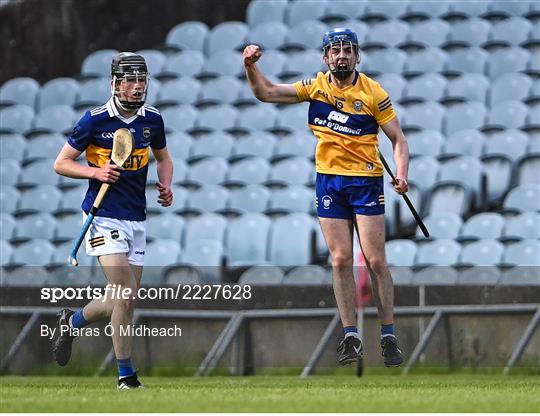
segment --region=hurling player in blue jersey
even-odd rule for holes
[[[409,156],[407,143],[388,95],[378,83],[355,69],[360,60],[359,46],[356,34],[348,28],[338,28],[326,33],[323,38],[323,60],[330,70],[325,73],[319,72],[315,78],[302,80],[292,84],[276,84],[267,79],[255,65],[262,53],[257,45],[247,45],[243,54],[247,79],[256,97],[263,102],[282,103],[296,103],[309,100],[308,123],[317,140],[316,161],[316,196],[319,221],[332,258],[334,292],[344,331],[344,338],[339,347],[341,364],[353,363],[362,352],[362,345],[356,325],[355,306],[355,286],[353,270],[353,229],[357,228],[363,253],[373,281],[373,292],[381,324],[381,345],[385,366],[399,366],[404,361],[394,331],[393,303],[394,299],[393,283],[385,258],[385,238],[383,168],[377,152],[377,133],[380,127],[392,143],[397,172],[394,190],[402,195],[408,188],[407,181]]]
[[[111,86],[112,96],[106,104],[86,112],[76,125],[71,135],[57,157],[54,168],[58,174],[69,177],[89,180],[89,187],[82,205],[84,215],[88,214],[102,182],[112,184],[86,236],[86,248],[88,255],[98,257],[109,284],[129,288],[134,296],[140,286],[146,241],[146,204],[145,189],[148,169],[149,153],[150,148],[157,163],[159,202],[164,207],[171,206],[173,197],[171,186],[173,166],[167,150],[163,120],[157,109],[145,103],[149,78],[146,62],[142,56],[128,52],[121,52],[113,58],[111,67],[112,77]],[[109,296],[110,290],[104,299],[94,299],[77,312],[64,308],[57,316],[60,332],[54,346],[54,355],[58,365],[65,366],[70,359],[73,341],[78,329],[101,319],[109,319],[112,326],[112,339],[119,372],[118,389],[125,389],[142,387],[131,361],[132,337],[121,333],[120,329],[129,327],[133,323],[134,298],[124,299],[117,295]],[[135,144],[130,159],[122,166],[116,166],[110,161],[113,133],[120,128],[128,128],[134,136]],[[84,152],[89,166],[81,165],[75,161]]]

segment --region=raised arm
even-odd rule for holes
[[[289,84],[275,84],[266,78],[256,65],[256,63],[262,55],[262,52],[258,46],[254,45],[248,45],[243,52],[243,57],[246,74],[249,85],[253,92],[256,98],[263,102],[280,103],[299,103],[296,91],[293,85]]]

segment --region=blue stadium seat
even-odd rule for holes
[[[407,113],[402,122],[404,128],[427,129],[438,131],[442,131],[443,121],[445,110],[443,106],[435,102],[425,102],[423,103],[414,105],[407,109]]]
[[[193,141],[194,141],[193,137],[184,132],[176,131],[167,134],[167,147],[168,151],[172,158],[187,160],[192,154]],[[176,175],[176,171],[174,174]]]
[[[407,85],[407,81],[399,74],[387,73],[389,74],[382,74],[374,78],[379,82],[384,89],[389,95],[394,102],[399,102],[404,95],[404,92]]]
[[[408,0],[402,1],[393,0],[395,1],[373,2],[369,2],[366,10],[363,17],[364,19],[368,18],[391,19],[399,18],[405,14],[407,10]]]
[[[523,240],[510,245],[506,248],[503,263],[519,266],[540,266],[540,242],[537,240]]]
[[[306,266],[299,266],[294,268],[288,272],[283,281],[283,284],[288,285],[306,286],[307,285],[319,285],[328,284],[331,280],[331,272],[318,265],[310,265]]]
[[[421,131],[410,133],[407,136],[410,154],[412,156],[418,155],[435,157],[442,153],[442,147],[445,140],[439,130],[422,129]],[[412,119],[416,123],[422,123],[420,116],[416,120]],[[401,123],[405,125],[407,123]]]
[[[530,184],[540,184],[540,154],[528,154],[523,157],[516,162],[515,173],[516,177],[516,181],[518,185]]]
[[[16,225],[16,221],[11,214],[8,213],[0,212],[0,240],[4,241],[5,240],[10,240],[14,235]]]
[[[466,130],[460,130],[455,132],[448,137],[445,144],[443,153],[441,153],[447,157],[452,156],[468,155],[476,157],[480,157],[487,140],[484,134],[477,130],[473,129],[468,129]]]
[[[536,212],[526,212],[507,219],[503,233],[503,237],[507,239],[531,239],[540,240],[540,214]]]
[[[363,71],[373,75],[385,73],[394,73],[399,74],[403,72],[407,59],[407,55],[401,50],[393,48],[388,48],[386,49],[376,50],[367,54],[367,59],[364,65]]]
[[[179,242],[172,240],[160,239],[151,242],[146,245],[145,262],[146,267],[147,266],[168,266],[176,264],[178,262],[181,250]]]
[[[449,81],[447,90],[445,100],[460,100],[465,101],[470,100],[485,103],[488,91],[491,87],[491,83],[483,74],[475,73],[471,73],[469,74],[463,74],[457,78]]]
[[[79,213],[73,213],[71,214],[63,215],[57,219],[56,228],[54,238],[57,241],[62,241],[69,240],[72,244],[74,244],[70,241],[77,237],[79,233],[83,224],[83,216]],[[67,258],[67,255],[62,260],[63,263]]]
[[[416,0],[414,1],[409,1],[408,3],[407,12],[401,17],[404,19],[416,19],[418,18],[431,19],[443,16],[449,11],[451,2],[447,0],[434,2],[425,0]]]
[[[299,185],[295,185],[273,191],[270,201],[269,211],[278,211],[282,213],[291,213],[298,212],[309,213],[314,210],[315,206],[314,201],[315,196],[313,191],[306,187]]]
[[[17,222],[15,236],[18,239],[35,239],[33,238],[49,240],[53,239],[55,233],[56,221],[52,215],[48,213],[36,213],[38,214],[29,215],[18,219]]]
[[[423,190],[432,187],[437,181],[439,176],[440,164],[433,156],[418,156],[417,157],[411,158],[409,170],[409,181],[416,183]]]
[[[79,93],[76,100],[75,105],[77,108],[96,107],[101,105],[108,101],[111,96],[110,78],[102,78],[92,79],[80,84]]]
[[[63,105],[74,106],[80,87],[79,82],[72,78],[57,78],[46,82],[38,93],[36,109],[40,111],[46,107],[54,105]]]
[[[274,158],[292,157],[297,156],[308,158],[313,158],[317,142],[313,134],[302,130],[303,131],[294,132],[287,136],[280,138],[277,142],[274,153]]]
[[[86,194],[87,188],[85,185],[64,191],[61,201],[59,209],[59,213],[64,213],[81,212],[81,205],[84,198]]]
[[[211,156],[227,158],[232,154],[232,150],[234,143],[234,137],[224,132],[215,132],[206,134],[199,137],[193,142],[192,157],[194,158],[209,157]]]
[[[186,77],[192,77],[200,74],[203,70],[206,60],[202,52],[198,50],[182,50],[184,51],[169,56],[165,64],[162,72],[159,76]]]
[[[507,156],[501,155],[494,155],[490,156],[486,156],[482,157],[482,161],[483,167],[487,181],[488,200],[499,202],[506,193],[510,187],[512,178],[513,164],[511,160]]]
[[[405,98],[406,97],[408,101],[439,101],[444,95],[447,85],[446,79],[441,75],[432,73],[428,73],[415,78],[409,81],[406,90]]]
[[[76,116],[75,112],[71,107],[64,105],[57,105],[55,106],[51,106],[44,109],[34,118],[33,125],[33,129],[39,131],[46,131],[56,133],[68,133],[72,131]]]
[[[163,213],[165,214],[154,215],[148,218],[147,225],[147,239],[151,240],[166,239],[175,241],[179,243],[182,241],[182,238],[185,227],[185,220],[180,216],[169,213]]]
[[[205,23],[198,21],[187,21],[174,26],[167,34],[165,43],[167,47],[183,51],[188,50],[203,51],[205,40],[209,30],[207,25]]]
[[[532,23],[524,18],[515,16],[510,18],[500,21],[494,23],[491,29],[489,40],[489,44],[503,45],[508,46],[518,46],[528,40],[533,27]]]
[[[469,102],[461,103],[451,107],[446,112],[445,126],[444,133],[448,136],[460,130],[471,129],[478,129],[483,126],[487,111],[485,106],[483,103],[475,101],[471,101]]]
[[[298,48],[303,49],[321,49],[321,40],[323,35],[327,30],[326,25],[316,20],[305,20],[291,26],[288,31],[286,37],[286,41],[282,45],[284,49]]]
[[[55,248],[49,241],[37,239],[21,244],[14,249],[13,256],[13,263],[17,264],[21,264],[29,266],[44,266],[50,264]]]
[[[504,155],[512,160],[516,160],[527,152],[528,136],[522,131],[515,129],[509,129],[499,132],[497,132],[490,136],[486,143],[484,155]]]
[[[211,55],[203,67],[203,74],[218,76],[221,75],[240,76],[244,74],[243,63],[241,53],[230,50],[219,50]]]
[[[405,74],[411,75],[434,72],[442,72],[446,66],[449,56],[446,52],[437,47],[428,47],[408,54]]]
[[[262,285],[279,285],[283,284],[284,274],[283,270],[279,267],[273,266],[254,266],[243,272],[239,279],[239,285],[249,285],[253,286]]]
[[[227,231],[225,255],[229,266],[233,267],[249,265],[260,265],[266,263],[270,229],[272,222],[268,217],[259,213],[248,213],[230,221]]]
[[[322,51],[307,50],[300,52],[290,54],[285,63],[285,67],[284,72],[289,75],[294,75],[300,78],[304,74],[310,74],[314,76],[317,72],[327,70],[322,59]]]
[[[239,49],[246,45],[249,28],[245,23],[236,21],[227,21],[218,24],[211,29],[207,37],[205,50],[207,56],[211,56],[216,53],[225,50],[232,50]]]
[[[188,208],[192,211],[199,213],[220,211],[225,209],[228,205],[229,191],[224,187],[217,185],[203,185],[201,188],[190,193],[188,204]]]
[[[229,168],[227,161],[223,158],[211,157],[197,162],[190,166],[188,178],[191,181],[202,184],[218,184],[224,181]]]
[[[396,239],[388,242],[385,246],[387,261],[389,266],[408,267],[413,266],[418,249],[417,245],[413,241],[401,239]]]
[[[462,216],[469,210],[471,203],[471,193],[464,185],[456,183],[446,183],[442,182],[435,185],[432,189],[427,192],[427,201],[426,214],[448,212],[452,212]]]
[[[519,212],[536,211],[540,211],[540,186],[536,184],[527,184],[525,185],[520,185],[512,189],[505,198],[503,205],[504,209]]]
[[[269,259],[270,263],[280,266],[296,266],[308,264],[311,262],[314,246],[313,247],[315,223],[312,217],[303,213],[297,213],[281,217],[274,221],[272,228],[270,240]]]
[[[278,115],[278,111],[272,105],[264,104],[251,106],[241,111],[238,120],[238,127],[252,131],[271,129],[275,126]]]
[[[40,89],[40,85],[35,79],[28,77],[17,77],[7,81],[0,87],[0,105],[6,105],[19,104],[29,106],[30,108],[34,108],[36,103],[36,98]]]
[[[505,222],[505,220],[503,216],[497,213],[489,212],[485,212],[473,216],[466,221],[462,228],[459,238],[461,240],[495,239],[497,239],[501,237]]]
[[[285,14],[288,2],[287,0],[276,0],[270,2],[266,0],[254,0],[249,2],[246,13],[246,20],[250,27],[255,27],[261,23],[272,22],[284,22]]]
[[[362,46],[363,49],[367,49],[375,47],[392,48],[401,46],[407,38],[409,33],[410,27],[406,22],[395,19],[391,19],[385,21],[379,22],[372,25],[368,33],[368,38]]]
[[[239,97],[240,88],[242,84],[236,77],[228,76],[220,76],[222,77],[207,81],[202,87],[200,97],[200,103],[211,104],[233,104]]]
[[[531,54],[527,50],[520,47],[509,47],[496,50],[489,58],[488,65],[488,74],[492,80],[497,78],[504,74],[514,72],[522,72],[527,69],[529,60],[531,59]]]
[[[285,67],[287,60],[287,56],[282,52],[274,50],[265,50],[261,59],[257,63],[260,70],[267,76],[277,76],[285,71]],[[252,98],[253,94],[250,88],[249,94]]]
[[[504,246],[499,241],[492,239],[484,239],[465,245],[462,250],[460,259],[460,263],[475,266],[495,266],[501,263],[504,251]]]
[[[453,286],[457,284],[459,272],[452,267],[441,267],[441,265],[437,265],[435,266],[431,266],[417,272],[413,275],[412,282],[413,285],[424,286]]]
[[[441,213],[434,213],[424,218],[424,222],[430,233],[430,237],[434,239],[456,239],[463,224],[461,217],[455,213],[448,213],[445,212]],[[417,228],[416,235],[418,239],[423,235],[421,230]]]
[[[16,185],[18,182],[20,176],[21,168],[19,161],[12,159],[3,159],[0,164],[0,179],[2,187],[6,185]],[[4,195],[7,199],[8,194]]]
[[[27,213],[34,212],[43,212],[52,213],[56,211],[59,207],[62,196],[62,192],[57,187],[50,185],[40,185],[36,187],[25,191],[21,195],[19,202],[18,213],[23,212]]]
[[[288,5],[286,15],[286,21],[289,26],[292,27],[304,20],[319,20],[324,16],[327,3],[327,0],[306,0],[302,1],[289,2]]]
[[[417,44],[426,47],[439,47],[446,42],[450,29],[449,23],[436,18],[419,22],[411,26],[410,31],[409,39],[408,43]]]
[[[1,238],[0,243],[0,266],[4,266],[8,265],[12,262],[13,248],[9,242]]]
[[[25,166],[21,173],[18,185],[58,185],[60,178],[53,169],[54,159],[42,159]]]
[[[282,108],[278,115],[277,120],[277,125],[282,129],[292,132],[296,130],[307,130],[308,110],[308,104],[296,104],[294,105],[286,106]]]
[[[499,77],[492,82],[490,90],[490,102],[492,106],[507,100],[523,100],[529,96],[533,83],[532,79],[527,75],[520,73],[508,73]]]
[[[335,22],[335,26],[346,27],[350,27],[346,24],[340,22],[348,19],[352,19],[356,21],[363,16],[369,1],[363,0],[335,0],[328,3],[322,20],[326,21]],[[358,39],[361,44],[363,40]]]
[[[0,108],[0,133],[6,133],[23,134],[29,130],[32,124],[34,117],[34,109],[28,106],[20,104],[16,104],[5,108]]]
[[[223,247],[222,242],[215,240],[203,240],[205,239],[192,242],[187,241],[185,249],[182,253],[180,258],[182,263],[193,266],[198,266],[201,274],[205,280],[209,281],[218,282],[220,279],[221,270],[220,269],[223,257]]]
[[[193,242],[197,240],[215,240],[223,243],[227,226],[227,220],[223,216],[213,213],[205,213],[190,220],[187,224],[185,233],[184,242]]]
[[[416,261],[416,265],[426,266],[424,265],[445,266],[449,266],[457,263],[461,250],[461,246],[455,241],[451,239],[440,239],[423,243],[419,248]]]
[[[26,163],[40,159],[55,159],[58,154],[66,142],[66,137],[59,133],[53,133],[51,134],[46,134],[34,136],[28,141],[28,144],[24,161]]]
[[[473,191],[476,197],[479,198],[481,189],[482,177],[484,174],[482,165],[478,158],[471,156],[459,156],[442,163],[440,171],[440,181],[454,181],[463,184]]]
[[[197,80],[189,76],[185,76],[162,84],[156,104],[160,108],[168,105],[189,104],[191,105],[196,103],[199,99],[201,87],[201,83]]]
[[[478,73],[482,74],[485,73],[486,66],[489,56],[486,51],[478,47],[469,47],[465,48],[462,48],[449,52],[448,61],[445,71],[452,74],[474,73]]]
[[[237,139],[234,144],[233,153],[237,158],[248,156],[257,156],[266,159],[270,159],[270,158],[274,152],[274,148],[277,142],[276,136],[271,133],[258,131]],[[240,118],[240,127],[242,124],[242,115]]]
[[[229,209],[237,212],[244,213],[248,212],[251,213],[263,213],[268,207],[271,195],[270,191],[265,187],[257,184],[253,184],[237,189],[232,190],[230,194],[230,202]]]
[[[253,184],[263,184],[268,178],[270,170],[270,166],[267,160],[259,157],[250,157],[231,164],[229,171],[228,181],[234,183],[238,183],[246,185]]]
[[[9,159],[19,162],[23,160],[26,151],[27,143],[24,137],[20,134],[0,134],[0,160]]]
[[[19,191],[14,187],[9,184],[2,183],[0,187],[0,212],[5,213],[12,213],[16,210],[20,196]],[[0,167],[1,178],[4,179],[4,177],[1,166],[5,164],[6,160],[3,160]]]
[[[111,64],[113,56],[119,52],[117,50],[109,49],[104,49],[102,50],[94,51],[85,57],[81,66],[81,75],[86,78],[92,78],[105,77],[110,78],[111,72]]]
[[[491,127],[506,128],[514,128],[516,129],[525,126],[528,109],[527,105],[519,101],[505,101],[497,104],[492,107],[488,115],[487,121],[487,125]]]
[[[461,17],[463,18],[478,17],[482,15],[487,12],[489,4],[487,0],[486,2],[455,2],[451,4],[449,14],[448,12],[447,17]]]
[[[166,129],[170,129],[180,131],[188,131],[194,128],[199,115],[199,111],[191,105],[183,104],[183,105],[165,108],[161,112]]]
[[[471,18],[454,23],[451,28],[450,32],[448,45],[457,46],[473,46],[478,47],[483,45],[487,42],[491,29],[491,25],[489,21],[477,18]]]
[[[307,159],[303,157],[296,157],[292,158],[286,159],[273,165],[270,174],[269,180],[274,183],[279,183],[287,185],[308,185],[312,182],[314,182],[314,172],[315,170],[313,164]]]
[[[162,52],[155,49],[140,49],[136,53],[144,57],[147,65],[148,71],[153,77],[160,73],[163,69],[166,61],[167,60],[166,55]]]
[[[525,15],[529,10],[530,2],[526,1],[521,2],[519,1],[510,1],[506,2],[494,1],[490,1],[488,5],[488,11],[484,15],[484,17],[489,18],[506,18],[508,17]]]
[[[468,268],[460,272],[457,282],[458,285],[480,285],[484,286],[489,285],[497,285],[501,278],[501,272],[499,268],[494,266],[476,266],[474,267]]]

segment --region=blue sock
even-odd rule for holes
[[[358,332],[358,330],[356,326],[348,326],[343,328],[345,336],[350,333],[357,334]]]
[[[395,336],[394,331],[394,324],[386,324],[381,325],[381,338],[385,337],[386,336]]]
[[[123,359],[117,359],[117,363],[118,369],[119,378],[126,377],[135,374],[135,371],[132,365],[131,358],[127,358]]]
[[[82,309],[71,316],[71,326],[74,328],[82,328],[89,324],[89,323],[85,318],[83,314],[83,310]]]

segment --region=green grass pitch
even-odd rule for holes
[[[216,377],[203,378],[141,377],[146,389],[117,391],[114,377],[22,377],[10,376],[0,377],[0,411],[5,412],[256,412],[499,412],[540,412],[540,376],[452,375],[369,375],[362,378],[347,376],[317,376],[306,379],[290,376]]]

